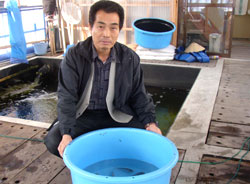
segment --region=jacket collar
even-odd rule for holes
[[[92,36],[88,37],[85,41],[79,42],[76,46],[76,53],[84,57],[89,61],[91,61],[93,55],[92,44]],[[119,43],[116,42],[113,48],[117,64],[118,62],[119,64],[122,60],[122,56],[121,51],[122,50],[119,44]]]
[[[110,53],[109,58],[108,56],[107,62],[110,58],[110,60],[116,60],[116,52],[114,48],[115,47],[112,47]],[[92,61],[94,61],[98,56],[96,49],[94,46],[93,41],[91,46],[92,48]]]

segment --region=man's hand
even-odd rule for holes
[[[156,123],[152,122],[148,124],[147,124],[145,128],[146,128],[146,130],[154,132],[159,134],[162,135],[162,134],[161,130],[157,127]]]
[[[72,141],[72,137],[70,135],[66,134],[64,135],[63,135],[62,139],[58,147],[58,150],[61,157],[63,157],[63,153],[67,145]]]

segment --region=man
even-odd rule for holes
[[[45,139],[45,143],[49,151],[54,154],[62,157],[65,148],[74,138],[87,132],[99,129],[113,127],[131,127],[144,129],[161,134],[161,130],[157,126],[155,119],[155,112],[152,100],[146,93],[143,81],[143,76],[138,55],[133,51],[124,45],[117,42],[120,30],[122,29],[124,18],[124,12],[122,7],[118,4],[114,2],[105,0],[100,0],[90,7],[89,24],[89,28],[92,36],[88,38],[84,41],[69,49],[61,64],[59,74],[58,97],[58,115],[59,123],[52,127]]]

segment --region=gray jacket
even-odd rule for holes
[[[136,53],[124,45],[117,42],[114,46],[116,54],[118,58],[116,62],[115,91],[113,103],[115,109],[138,118],[144,125],[150,122],[155,122],[155,112],[152,98],[147,95],[144,85],[143,78],[143,73],[140,64],[140,59]],[[79,102],[89,78],[91,70],[92,50],[92,37],[89,37],[84,41],[69,49],[61,64],[59,72],[58,97],[58,116],[61,134],[70,134],[72,128],[75,124],[76,120],[77,103]]]

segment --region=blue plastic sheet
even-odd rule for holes
[[[186,53],[183,51],[185,50],[184,47],[181,46],[176,49],[175,60],[185,61],[189,63],[197,61],[203,63],[208,63],[210,60],[208,56],[205,51],[206,50],[198,52]]]
[[[5,6],[7,10],[8,17],[9,33],[11,48],[11,57],[10,59],[11,63],[28,63],[26,55],[27,55],[26,40],[25,40],[23,28],[21,14],[17,4],[16,0],[8,0],[5,2]]]

